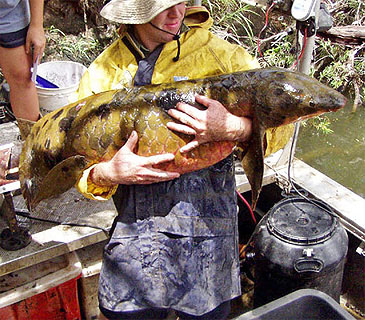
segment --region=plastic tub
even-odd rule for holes
[[[301,289],[253,310],[246,313],[234,319],[237,320],[285,320],[321,320],[325,319],[332,320],[355,320],[355,318],[342,308],[335,300],[325,293],[312,289]]]
[[[59,88],[54,88],[44,87],[44,82],[43,84],[36,82],[36,86],[39,102],[40,109],[43,114],[51,112],[70,103],[69,100],[71,96],[77,89],[82,76],[87,68],[80,63],[69,61],[49,61],[51,62],[46,62],[39,65],[37,71],[37,75],[49,81]]]
[[[28,268],[23,269],[0,278],[0,283],[2,283],[0,298],[0,319],[15,320],[44,320],[55,319],[72,320],[81,319],[77,286],[77,279],[80,278],[82,269],[79,259],[75,253],[71,253],[39,264]],[[15,280],[10,281],[11,277]]]

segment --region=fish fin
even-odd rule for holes
[[[33,199],[27,199],[28,207],[33,208],[41,201],[51,197],[59,195],[65,192],[74,186],[84,170],[89,164],[89,163],[84,156],[77,155],[68,158],[64,160],[51,169],[42,181],[42,183],[39,188]]]
[[[36,121],[31,121],[26,119],[18,118],[17,117],[17,122],[20,134],[21,141],[22,139],[24,142],[30,133]]]
[[[251,139],[246,153],[242,160],[242,165],[245,173],[251,186],[252,196],[252,209],[254,210],[256,206],[260,192],[262,187],[262,183],[264,167],[264,160],[263,139],[265,130],[260,126],[253,124],[253,129]]]

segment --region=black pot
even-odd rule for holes
[[[258,307],[299,289],[307,288],[314,289],[324,292],[339,302],[346,254],[348,247],[348,237],[346,232],[334,215],[331,209],[322,202],[317,200],[309,201],[300,197],[290,197],[275,204],[260,222],[254,232],[251,244],[254,255],[255,269],[254,307]]]

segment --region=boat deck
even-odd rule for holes
[[[107,231],[111,226],[113,220],[117,213],[112,200],[103,202],[89,200],[80,195],[74,188],[56,198],[43,201],[31,215],[38,219],[45,220],[54,220],[50,223],[17,216],[19,224],[28,227],[32,237],[32,241],[27,247],[14,251],[7,251],[0,248],[0,277],[8,274],[86,247],[90,248],[94,245],[99,244],[108,238]],[[363,244],[365,239],[365,217],[363,213],[365,205],[365,200],[341,185],[296,158],[293,165],[291,174],[293,181],[298,187],[307,191],[315,197],[327,203],[339,217],[345,228]],[[265,164],[264,185],[276,184],[284,189],[288,186],[287,149],[266,159]],[[0,146],[17,140],[19,134],[17,126],[12,122],[0,124]],[[250,187],[242,169],[239,165],[236,169],[237,190],[242,193],[249,191]],[[24,200],[18,189],[12,193],[15,208],[21,210],[26,208]],[[242,298],[238,299],[235,306],[238,310],[248,302],[239,299],[250,298],[251,292],[247,292]],[[0,232],[7,227],[0,211]],[[86,226],[70,226],[65,223],[77,224]],[[247,283],[247,287],[252,287],[252,283]],[[248,309],[241,309],[242,313]],[[3,200],[0,196],[0,205]],[[361,251],[363,257],[365,251]]]

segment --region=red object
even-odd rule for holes
[[[81,273],[80,276],[65,282],[44,292],[25,299],[17,303],[4,307],[0,309],[0,320],[81,320],[80,308],[79,304],[77,286],[77,279],[81,277]]]
[[[248,208],[249,210],[254,223],[257,224],[257,222],[253,211],[247,200],[246,200],[238,190],[236,190],[236,192],[239,197],[245,204]]]

